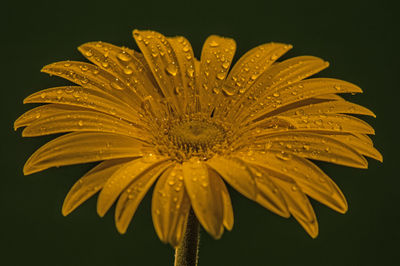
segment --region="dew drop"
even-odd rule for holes
[[[122,52],[118,54],[117,57],[118,59],[124,62],[128,62],[132,59],[131,58],[126,52]]]
[[[93,56],[93,53],[89,50],[88,49],[85,53],[86,56],[89,57]]]
[[[171,63],[166,67],[166,69],[167,73],[173,76],[176,76],[178,72],[178,69],[176,65]]]
[[[193,76],[194,78],[194,69],[190,68],[188,68],[187,71],[187,75],[192,78]]]
[[[228,69],[230,64],[228,63],[230,62],[225,61],[227,62],[222,63],[222,66],[224,69]]]
[[[125,70],[123,70],[126,75],[131,75],[133,72],[131,68],[127,67],[125,68],[123,69]]]
[[[211,41],[209,44],[210,47],[218,47],[219,45],[220,44],[215,41]]]
[[[221,72],[216,75],[216,76],[219,80],[223,80],[225,77],[225,73]]]
[[[78,124],[79,126],[83,126],[83,121],[81,120],[79,120]]]

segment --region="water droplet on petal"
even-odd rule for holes
[[[219,80],[223,80],[225,77],[225,73],[221,72],[216,75]]]
[[[178,69],[176,65],[171,63],[166,67],[166,69],[167,73],[173,76],[177,76],[176,75],[178,71]]]
[[[131,75],[133,72],[131,68],[127,67],[125,68],[124,69],[124,73],[127,75]]]
[[[209,44],[210,47],[217,47],[220,45],[215,41],[211,41]]]
[[[122,52],[118,54],[117,57],[119,59],[124,62],[127,62],[131,60],[131,58],[126,52]]]

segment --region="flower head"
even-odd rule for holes
[[[157,234],[162,241],[177,246],[182,239],[187,217],[191,208],[206,231],[216,238],[221,236],[225,226],[229,231],[233,225],[233,212],[230,198],[225,182],[248,198],[283,217],[293,216],[313,238],[318,235],[318,224],[308,196],[341,213],[348,209],[345,197],[334,182],[310,160],[326,161],[352,167],[367,168],[366,156],[382,161],[382,157],[367,135],[375,133],[372,127],[350,114],[375,116],[368,109],[344,100],[338,93],[358,93],[362,90],[355,85],[341,80],[326,78],[307,78],[327,67],[328,63],[314,56],[299,56],[279,62],[275,61],[293,46],[285,44],[271,43],[258,46],[245,54],[231,67],[236,46],[234,40],[213,35],[205,41],[199,62],[194,56],[190,43],[183,37],[165,37],[157,32],[136,30],[132,33],[142,53],[102,42],[90,42],[79,47],[79,51],[94,64],[71,61],[58,62],[43,67],[43,72],[70,80],[78,85],[45,89],[27,97],[23,103],[47,103],[23,114],[15,123],[15,128],[24,127],[22,136],[34,136],[70,132],[49,142],[37,150],[25,163],[24,174],[31,174],[51,167],[98,161],[102,161],[75,183],[66,197],[62,210],[65,216],[98,191],[97,212],[102,217],[116,201],[115,219],[118,232],[125,233],[138,205],[151,186],[155,184],[152,200],[152,218]]]

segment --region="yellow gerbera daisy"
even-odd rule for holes
[[[293,46],[280,43],[268,43],[250,50],[231,68],[231,64],[236,46],[234,40],[213,35],[205,41],[199,62],[194,56],[190,43],[183,37],[165,37],[157,32],[134,30],[133,35],[142,53],[102,42],[89,42],[77,48],[93,64],[73,61],[58,62],[43,67],[43,72],[70,80],[78,85],[45,89],[27,97],[23,103],[48,103],[24,113],[15,123],[15,128],[24,127],[23,136],[38,136],[57,133],[71,132],[46,143],[29,158],[24,167],[24,174],[31,174],[51,167],[98,161],[103,161],[87,173],[72,187],[64,202],[62,213],[67,215],[86,200],[98,192],[97,211],[101,217],[116,203],[115,215],[116,227],[120,233],[125,233],[138,205],[151,186],[155,183],[152,201],[152,216],[155,229],[160,239],[176,247],[181,243],[191,209],[204,229],[215,238],[220,238],[225,226],[229,231],[233,225],[233,212],[230,198],[225,182],[245,196],[280,216],[286,217],[293,216],[313,238],[318,235],[318,223],[307,195],[341,213],[348,209],[345,197],[334,182],[310,160],[321,160],[352,167],[367,168],[366,156],[382,161],[382,156],[374,147],[367,134],[374,134],[373,128],[363,121],[348,114],[375,115],[368,109],[345,100],[337,94],[363,92],[356,85],[336,79],[320,78],[304,79],[326,68],[328,63],[314,56],[299,56],[279,62],[275,61]]]

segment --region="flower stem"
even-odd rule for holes
[[[175,266],[197,266],[198,261],[199,241],[200,237],[199,230],[199,223],[192,209],[191,209],[188,216],[187,224],[183,239],[181,245],[175,249]]]

